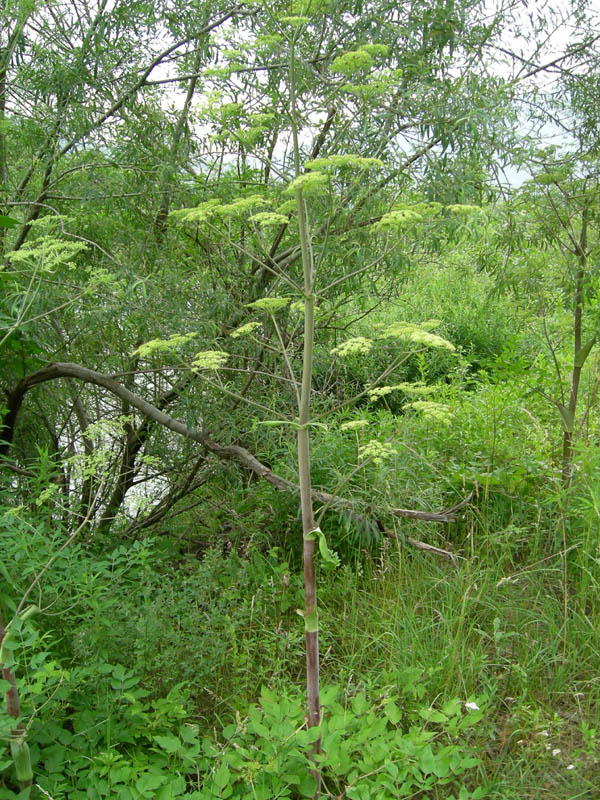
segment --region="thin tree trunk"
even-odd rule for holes
[[[147,417],[137,429],[130,424],[126,424],[126,433],[120,467],[116,484],[103,512],[98,525],[98,532],[105,532],[109,530],[118,513],[127,494],[132,485],[137,473],[136,459],[140,451],[146,443],[152,431],[152,424]]]
[[[579,263],[576,277],[574,303],[573,330],[573,366],[572,370],[568,414],[569,423],[566,427],[563,436],[562,467],[562,485],[564,489],[568,489],[571,483],[575,427],[575,417],[577,406],[582,368],[585,360],[585,355],[582,350],[582,324],[587,241],[587,206],[582,213],[582,224],[578,257]]]
[[[188,118],[199,75],[195,74],[190,79],[183,107],[177,121],[170,150],[171,164],[167,165],[167,169],[176,166],[180,143]],[[160,205],[154,223],[154,231],[156,239],[160,241],[164,233],[166,222],[168,216],[172,194],[168,173],[162,183]],[[202,61],[201,52],[196,55],[193,72],[199,73]]]

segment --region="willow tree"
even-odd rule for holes
[[[145,358],[136,353],[140,343],[194,330],[203,346],[222,345],[226,332],[244,321],[247,303],[278,292],[286,278],[301,285],[302,249],[299,245],[296,216],[280,206],[297,201],[292,193],[270,208],[286,221],[261,220],[240,206],[217,231],[165,224],[170,210],[213,202],[224,205],[259,194],[262,201],[279,196],[294,175],[290,95],[290,35],[295,34],[296,155],[302,172],[308,159],[339,155],[378,159],[385,167],[365,170],[347,163],[326,168],[333,189],[310,198],[309,227],[317,271],[327,270],[332,324],[336,305],[358,289],[366,274],[381,295],[395,291],[403,245],[377,253],[367,228],[443,154],[489,149],[481,121],[492,135],[498,81],[489,75],[483,54],[503,25],[503,11],[480,25],[476,0],[461,5],[372,3],[357,9],[352,5],[294,7],[278,3],[190,6],[87,3],[56,7],[7,4],[2,8],[3,122],[0,131],[3,179],[0,210],[21,224],[4,230],[2,384],[14,398],[17,383],[52,361],[75,363],[106,374],[126,374],[125,387],[143,392],[161,411],[197,420],[225,441],[254,442],[239,401],[207,386],[201,396],[186,371],[195,345],[190,341],[176,358],[167,349]],[[158,426],[100,390],[67,382],[58,393],[39,387],[38,442],[25,404],[17,427],[8,415],[12,457],[21,469],[36,461],[35,442],[52,450],[74,524],[85,517],[105,531],[118,522],[138,531],[159,522],[204,481],[208,463],[188,445],[173,442]],[[247,352],[257,369],[252,375],[228,374],[229,388],[259,402],[277,386],[266,377],[278,358],[263,344]],[[126,503],[134,485],[148,488],[149,512],[133,519]],[[97,464],[99,474],[85,479],[67,463],[74,453]],[[293,360],[300,337],[292,325],[293,339]]]

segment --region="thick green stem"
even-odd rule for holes
[[[298,452],[298,466],[303,532],[303,547],[305,598],[305,629],[307,676],[307,720],[310,727],[320,724],[319,677],[319,649],[317,597],[314,555],[315,551],[315,541],[311,534],[315,527],[312,499],[309,426],[310,418],[310,399],[312,383],[314,336],[314,269],[305,204],[301,188],[295,192],[303,273],[304,303],[304,341],[302,375],[299,409]],[[294,67],[294,47],[293,42],[291,47],[290,78],[291,126],[292,130],[295,176],[300,175],[300,164]],[[315,768],[313,774],[317,782],[315,797],[320,793],[320,771]],[[313,747],[313,754],[320,752],[320,739]]]
[[[299,422],[301,426],[298,432],[298,464],[300,495],[303,529],[303,551],[305,594],[305,613],[307,677],[307,709],[308,723],[311,727],[320,724],[319,686],[319,657],[317,595],[314,557],[315,541],[313,537],[307,538],[315,527],[312,499],[309,432],[308,425],[310,414],[310,393],[312,378],[312,363],[314,332],[314,297],[307,294],[305,298],[305,320],[302,386],[299,411]]]
[[[18,719],[20,715],[20,708],[18,694],[14,672],[11,669],[4,667],[4,664],[0,664],[2,671],[2,678],[8,682],[10,686],[6,693],[7,712],[13,719]],[[2,613],[0,609],[0,648],[3,642],[6,632],[3,623]]]
[[[16,725],[11,731],[10,751],[13,758],[17,780],[21,790],[31,787],[33,778],[29,749],[26,740],[26,732],[21,722],[17,721]],[[14,671],[0,664],[2,678],[10,684],[5,694],[7,714],[15,720],[19,720],[20,714],[20,704]],[[3,623],[2,614],[0,609],[0,649],[7,633]]]

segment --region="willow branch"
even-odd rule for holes
[[[215,441],[204,431],[188,427],[185,423],[178,421],[124,386],[109,375],[69,362],[57,362],[43,368],[21,380],[12,391],[7,393],[7,411],[3,420],[3,429],[0,433],[0,455],[5,455],[9,450],[20,408],[28,391],[47,382],[63,378],[74,379],[103,388],[122,400],[154,422],[190,440],[197,442],[208,452],[223,460],[230,460],[267,481],[278,491],[297,493],[300,489],[295,483],[275,473],[245,448],[234,444],[226,445]],[[445,523],[456,520],[458,512],[468,505],[472,498],[472,493],[453,506],[436,512],[390,507],[369,506],[371,510],[407,519]],[[313,501],[329,504],[333,509],[347,509],[359,513],[359,505],[357,501],[340,497],[318,489],[312,489]]]

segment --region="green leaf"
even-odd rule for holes
[[[449,759],[447,754],[443,754],[438,753],[434,758],[433,769],[434,774],[439,778],[443,778],[447,777],[450,772],[450,766]]]
[[[274,692],[264,685],[261,685],[261,704],[264,708],[265,704],[273,704],[277,703],[277,696]]]
[[[142,795],[148,792],[153,792],[159,787],[164,784],[167,779],[166,775],[157,775],[149,773],[143,773],[136,782],[136,788]]]
[[[27,787],[21,791],[17,794],[12,793],[8,795],[2,797],[9,797],[13,800],[30,800],[31,796],[31,787]]]
[[[319,548],[321,556],[325,565],[334,568],[340,566],[340,559],[336,552],[329,549],[324,535],[322,533],[319,539]]]
[[[340,566],[340,559],[336,552],[329,549],[325,536],[320,528],[318,526],[304,536],[305,540],[312,541],[318,538],[319,546],[319,550],[325,566],[330,568],[334,568]]]
[[[13,579],[9,572],[8,571],[6,565],[1,562],[0,563],[0,572],[6,580],[9,586],[13,586]]]
[[[260,724],[263,719],[263,715],[260,709],[256,706],[253,705],[248,708],[248,715],[251,721],[254,723]]]
[[[186,723],[181,726],[180,731],[180,735],[182,740],[188,744],[194,744],[198,742],[198,738],[199,730],[197,725],[195,724]]]
[[[596,339],[594,338],[589,341],[580,349],[576,352],[574,362],[574,366],[578,368],[582,368],[590,352],[596,341]]]
[[[181,743],[179,739],[174,736],[170,735],[168,736],[153,736],[154,740],[158,743],[160,747],[169,753],[176,753],[180,749]]]
[[[442,706],[442,711],[446,716],[451,717],[459,715],[462,707],[460,698],[453,698],[445,703],[443,707]]]
[[[12,228],[17,226],[20,224],[19,221],[4,215],[0,215],[0,227],[8,228]]]
[[[432,708],[423,708],[419,710],[419,715],[424,719],[431,722],[438,723],[444,723],[448,721],[447,716],[441,712]]]
[[[307,737],[307,741],[310,743],[314,743],[320,738],[321,734],[321,729],[318,725],[310,728],[306,731]]]
[[[308,614],[304,614],[304,625],[305,631],[311,633],[315,633],[319,631],[318,624],[318,613],[316,609]]]
[[[361,716],[369,709],[369,704],[363,692],[359,692],[352,700],[352,709],[355,714]]]
[[[264,738],[269,738],[270,734],[269,730],[262,722],[254,721],[249,724],[249,729],[253,730],[255,733]]]
[[[214,780],[218,787],[222,789],[229,784],[230,776],[230,772],[225,764],[221,764],[214,776]]]
[[[161,787],[155,797],[155,800],[174,800],[174,798],[184,795],[186,787],[185,780],[181,775],[173,779],[169,778],[169,783]]]
[[[316,784],[316,780],[310,775],[304,775],[301,780],[298,786],[298,790],[303,797],[314,797],[317,788]]]
[[[326,706],[336,701],[338,697],[340,691],[339,687],[334,685],[335,686],[329,686],[322,689],[320,698],[321,704]]]
[[[401,719],[402,713],[396,704],[392,700],[385,705],[384,712],[387,717],[392,724],[396,726]]]
[[[436,764],[436,760],[434,756],[430,745],[426,745],[418,758],[418,765],[423,773],[428,774],[435,772]]]
[[[564,428],[567,433],[572,433],[574,429],[574,414],[567,408],[562,404],[556,403],[557,407],[561,416]]]

